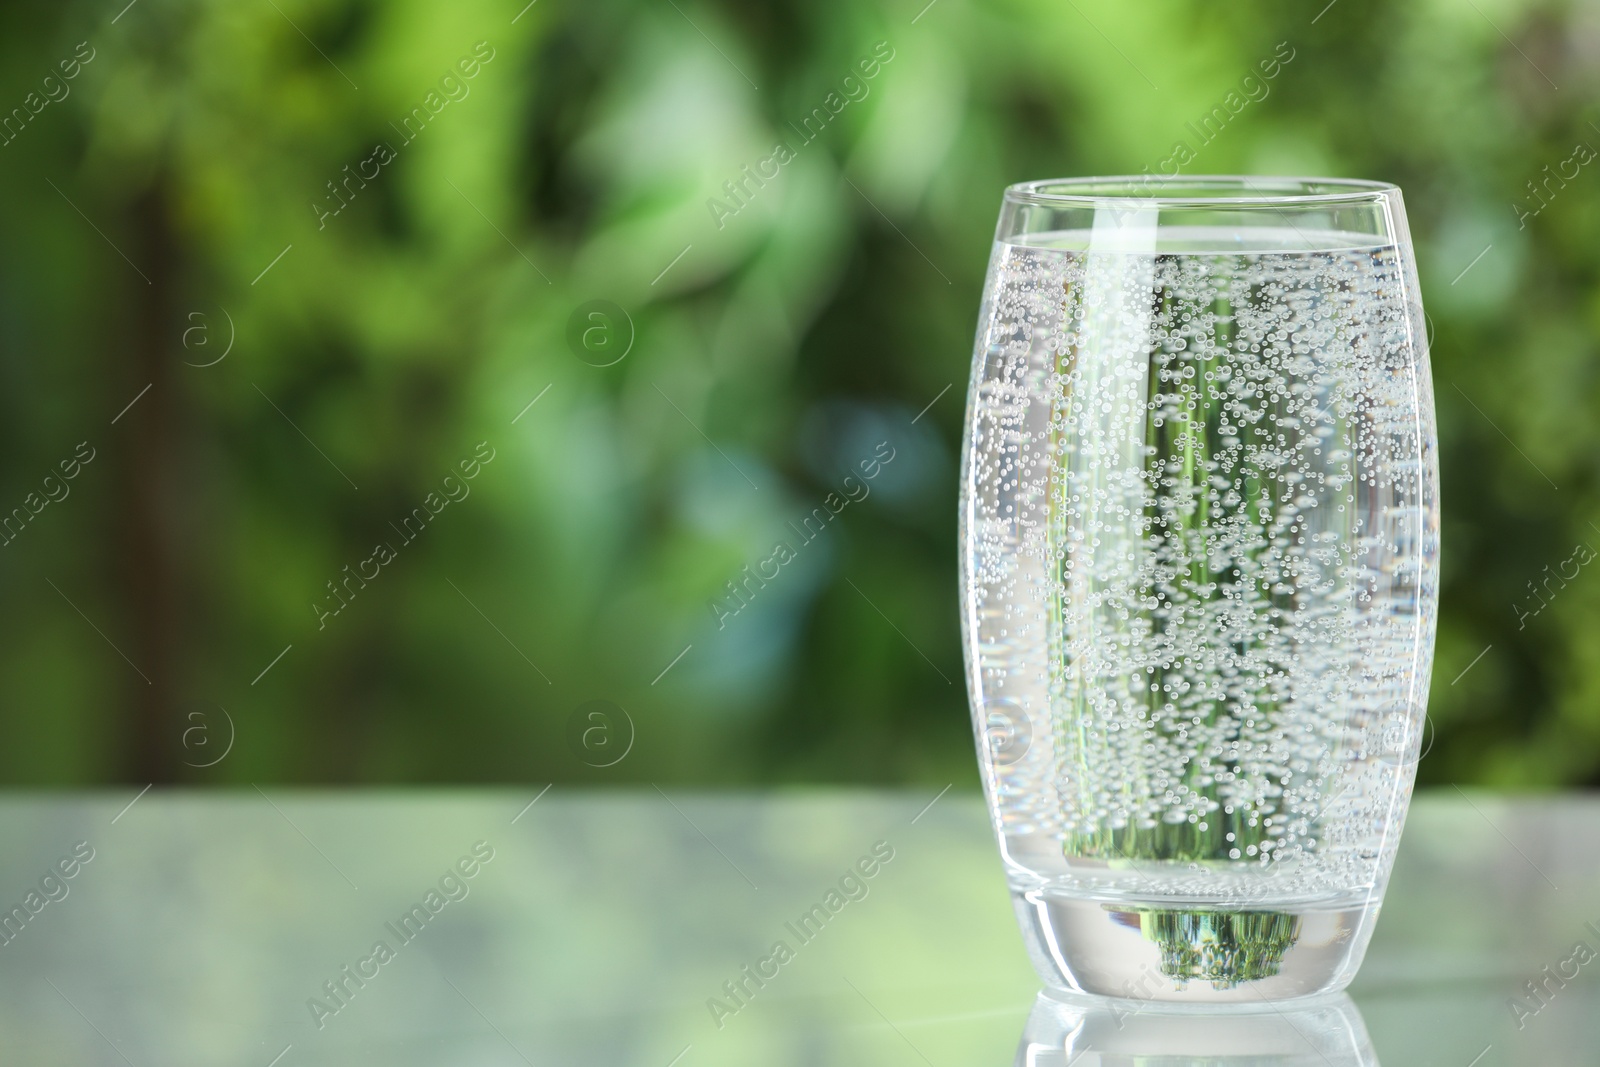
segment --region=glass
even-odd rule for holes
[[[960,508],[964,651],[986,792],[1024,939],[1039,975],[1053,988],[1155,1001],[1250,1002],[1342,990],[1354,975],[1370,938],[1410,796],[1424,718],[1436,620],[1438,531],[1436,436],[1424,322],[1400,191],[1392,185],[1348,180],[1197,177],[1091,179],[1026,183],[1006,190],[983,299],[968,400]]]

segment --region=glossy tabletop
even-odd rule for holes
[[[973,795],[836,791],[701,795],[657,791],[587,792],[558,787],[539,791],[300,793],[290,790],[124,794],[10,796],[2,801],[0,902],[0,1062],[34,1065],[299,1067],[303,1065],[853,1065],[1001,1065],[1386,1064],[1392,1067],[1597,1064],[1600,1048],[1600,802],[1574,798],[1514,801],[1452,790],[1416,800],[1377,934],[1347,1003],[1223,1018],[1161,1015],[1132,1002],[1110,1009],[1036,1003],[1037,982],[1023,954],[982,801]]]

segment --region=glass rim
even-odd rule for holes
[[[1008,185],[1003,196],[1008,201],[1033,205],[1069,207],[1100,207],[1140,202],[1159,207],[1209,207],[1218,209],[1291,206],[1382,201],[1401,192],[1394,183],[1362,179],[1263,175],[1189,175],[1161,176],[1143,174],[1046,179]]]

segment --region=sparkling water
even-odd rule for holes
[[[1143,940],[1145,965],[1172,989],[1203,979],[1222,996],[1245,982],[1291,982],[1295,955],[1360,955],[1391,863],[1413,777],[1432,651],[1437,519],[1431,395],[1415,324],[1423,321],[1396,248],[1364,236],[1289,228],[1176,229],[1135,248],[1076,233],[1037,234],[995,247],[976,351],[963,476],[963,605],[969,680],[1000,843],[1024,925],[1091,943],[1129,930]]]

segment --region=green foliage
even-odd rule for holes
[[[1576,16],[1553,4],[1449,5],[1132,5],[1006,0],[884,5],[367,0],[146,0],[98,3],[8,6],[0,16],[0,117],[87,41],[95,57],[0,150],[0,513],[19,506],[86,440],[97,456],[0,551],[1,774],[6,781],[922,781],[975,780],[955,601],[955,478],[971,340],[1001,188],[1024,178],[1158,169],[1183,139],[1195,155],[1186,172],[1329,173],[1393,179],[1406,189],[1432,323],[1444,477],[1444,602],[1425,781],[1543,787],[1600,781],[1600,576],[1541,583],[1581,540],[1600,545],[1593,339],[1600,317],[1593,168],[1530,193],[1597,134]],[[604,367],[569,348],[569,319],[597,298],[625,308],[635,336],[624,359]],[[601,769],[573,739],[573,710],[596,698],[624,708],[637,735],[625,759]],[[794,529],[833,495],[849,503],[809,542]],[[432,495],[447,502],[412,540],[397,528]],[[482,441],[495,456],[468,483],[459,471]],[[755,574],[782,540],[794,550],[770,580]],[[1229,121],[1207,142],[1190,132],[1218,107]],[[861,468],[883,440],[894,454],[870,480]],[[1262,78],[1281,41],[1293,56]]]
[[[1279,973],[1284,953],[1298,941],[1301,920],[1293,915],[1274,912],[1230,912],[1145,909],[1137,913],[1142,933],[1161,947],[1161,972],[1181,984],[1196,979],[1210,982],[1217,989],[1235,989],[1240,983],[1274,977]]]

